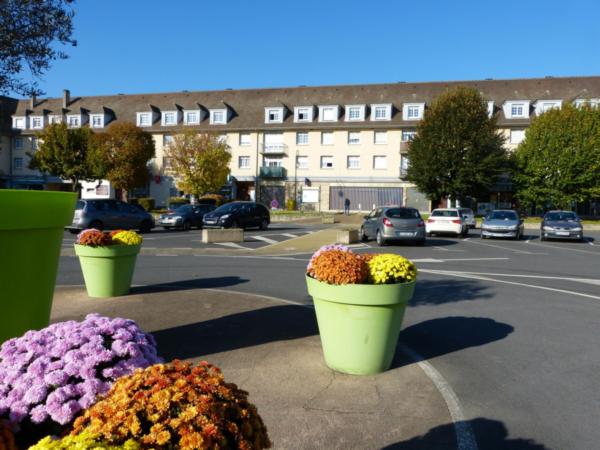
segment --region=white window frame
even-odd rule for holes
[[[44,116],[31,116],[30,119],[31,129],[43,129],[44,127]],[[39,126],[37,126],[36,127],[35,122],[39,120]]]
[[[388,142],[388,133],[387,131],[383,131],[376,130],[374,133],[373,141],[375,145],[386,145]],[[383,136],[383,139],[378,140],[378,136]]]
[[[504,114],[507,119],[525,119],[529,118],[530,102],[529,100],[512,100],[504,103],[503,108]],[[513,110],[518,107],[522,108],[522,114],[513,114]]]
[[[391,120],[392,110],[392,104],[371,104],[371,121],[387,121]],[[382,110],[383,116],[381,117],[377,117],[377,112]]]
[[[161,111],[161,125],[164,126],[176,126],[178,123],[178,111],[174,110],[170,111]],[[173,118],[172,122],[171,120],[167,121],[167,117],[171,117]]]
[[[334,145],[335,143],[335,136],[333,132],[331,131],[325,131],[321,132],[321,145]],[[325,136],[331,136],[331,142],[324,142],[326,141]]]
[[[90,127],[93,128],[103,128],[104,126],[104,114],[91,114],[90,117]],[[100,121],[99,125],[97,125],[93,122],[97,119],[101,120]]]
[[[334,168],[334,164],[333,155],[322,155],[320,158],[320,168],[326,170],[330,170]],[[325,164],[327,160],[328,161],[330,162],[331,166],[324,166],[324,162]]]
[[[425,103],[404,103],[403,106],[403,121],[411,121],[422,120],[424,113]],[[417,117],[411,112],[415,110],[415,107],[417,112]]]
[[[39,139],[36,137],[31,137],[30,140],[30,145],[31,149],[36,150],[38,149],[39,145]]]
[[[13,141],[13,146],[15,150],[22,150],[23,148],[23,138],[21,137],[15,137]]]
[[[17,116],[12,118],[12,124],[13,122],[12,128],[15,129],[27,129],[27,117],[25,116]]]
[[[294,122],[297,123],[302,123],[311,122],[313,121],[314,107],[312,106],[296,106],[298,107],[294,107]],[[302,112],[306,112],[307,114],[307,118],[303,119],[300,118],[300,113]]]
[[[494,101],[487,101],[487,109],[488,117],[490,118],[493,116],[494,112]]]
[[[304,145],[308,145],[309,143],[309,133],[305,131],[299,131],[297,132],[296,133],[296,145],[302,146]],[[304,139],[300,139],[300,135],[301,136],[305,137],[305,141]]]
[[[23,170],[24,166],[24,158],[22,157],[14,157],[13,160],[13,169],[16,170]],[[17,161],[19,161],[19,164],[17,164]]]
[[[387,165],[387,156],[385,155],[374,155],[373,158],[373,170],[387,170],[388,166]],[[379,160],[380,161],[384,161],[384,167],[377,167],[377,163],[375,163]]]
[[[170,134],[164,134],[163,137],[163,148],[165,148],[169,146],[173,141],[174,143],[174,136]]]
[[[61,123],[63,122],[63,116],[61,115],[49,115],[48,118],[48,123],[49,125]]]
[[[360,145],[361,143],[361,132],[359,131],[348,131],[348,144],[351,145]]]
[[[268,156],[264,156],[263,159],[263,165],[269,167],[283,167],[283,159],[280,157]]]
[[[247,155],[242,155],[238,156],[238,168],[241,169],[250,169],[251,167],[251,157]],[[243,161],[247,162],[247,165],[241,163]]]
[[[67,115],[67,126],[70,128],[80,128],[82,124],[82,118],[80,114],[75,114],[77,115]],[[77,122],[74,124],[70,123],[73,121]]]
[[[320,105],[319,108],[319,122],[337,122],[339,118],[339,105]],[[328,111],[332,111],[334,118],[330,119],[325,119],[326,113]]]
[[[284,107],[265,107],[265,123],[283,123],[284,111]]]
[[[139,127],[151,127],[153,123],[153,116],[152,112],[137,112],[136,115],[136,125]],[[148,122],[147,123],[143,123],[142,117],[143,118],[147,118]]]
[[[183,113],[184,121],[184,125],[199,125],[202,119],[202,115],[201,110],[197,109],[198,110],[184,110]],[[196,114],[196,120],[190,120],[189,116],[191,115],[189,114]]]
[[[345,121],[351,122],[352,121],[364,121],[365,115],[366,105],[346,105],[345,108],[346,113],[345,116]],[[357,117],[352,117],[352,111],[358,112]]]
[[[413,140],[416,135],[416,130],[402,130],[401,133],[401,142],[409,142]]]
[[[227,122],[227,109],[211,109],[210,112],[210,118],[209,123],[212,125],[225,125]],[[222,115],[220,119],[219,120],[218,115]]]
[[[298,155],[296,158],[296,168],[301,170],[305,170],[309,168],[308,160],[308,156],[302,155]],[[305,164],[301,164],[300,161],[303,161],[304,163]]]
[[[240,133],[239,136],[239,146],[251,146],[252,144],[252,138],[251,133]],[[247,140],[246,138],[247,136]]]
[[[537,101],[535,105],[535,109],[536,113],[538,116],[542,114],[550,109],[556,108],[559,109],[562,107],[562,100],[544,100],[540,101]]]
[[[347,158],[347,169],[350,170],[359,170],[360,168],[360,155],[348,155]],[[355,166],[351,164],[351,161],[356,161],[356,165]]]
[[[517,145],[521,143],[525,138],[525,129],[511,129],[509,135],[510,133],[509,140],[510,144]]]

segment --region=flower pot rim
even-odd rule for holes
[[[74,245],[75,252],[77,256],[92,257],[113,257],[130,255],[139,253],[142,244],[134,245],[124,245],[120,244],[105,246],[99,246],[95,247],[77,244]]]
[[[77,199],[77,194],[73,192],[49,191],[35,191],[11,189],[1,189],[0,194],[0,207],[2,211],[0,215],[0,230],[17,230],[63,228],[71,223],[73,219],[73,213]]]

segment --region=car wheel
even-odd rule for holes
[[[183,222],[183,226],[182,227],[184,231],[189,231],[191,228],[191,222],[188,220],[187,220]]]
[[[168,231],[172,230],[171,229],[171,227],[169,226],[164,226],[163,228]]]
[[[482,233],[480,235],[481,240],[482,239],[486,239],[488,237],[486,236]]]
[[[469,228],[468,227],[463,231],[462,236],[463,238],[468,236],[469,232]]]
[[[363,242],[366,242],[368,239],[367,235],[364,233],[364,229],[361,225],[361,227],[359,230],[359,240]]]
[[[386,242],[380,230],[377,230],[376,237],[376,241],[378,246],[385,246],[386,244]]]
[[[267,219],[266,218],[262,220],[259,228],[262,230],[267,230],[269,225],[269,223]]]
[[[104,229],[104,225],[101,221],[97,220],[90,222],[89,228],[94,228],[102,231]]]
[[[140,225],[139,229],[140,231],[140,233],[146,233],[150,232],[152,227],[152,223],[148,220],[144,220]]]

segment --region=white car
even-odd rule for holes
[[[427,236],[431,236],[433,234],[454,234],[457,236],[464,236],[468,234],[469,228],[460,212],[459,208],[441,208],[433,210],[426,223],[426,230]]]

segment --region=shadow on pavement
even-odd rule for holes
[[[483,418],[477,418],[469,421],[460,422],[456,425],[469,425],[473,430],[476,436],[478,447],[481,450],[549,450],[547,447],[530,439],[524,439],[518,438],[512,439],[508,438],[508,432],[505,425],[502,422]],[[454,424],[446,424],[431,429],[427,434],[387,446],[382,450],[444,450],[453,449],[457,448],[454,428]]]
[[[503,339],[515,330],[512,326],[488,318],[455,316],[429,320],[408,327],[400,331],[399,342],[407,346],[416,352],[426,360],[458,351],[467,348],[480,346]],[[400,367],[406,363],[398,351],[391,367]]]
[[[176,358],[183,359],[201,357],[212,354],[259,345],[275,341],[295,339],[314,335],[318,333],[316,318],[313,310],[305,307],[290,305],[269,307],[230,315],[192,324],[179,326],[157,331],[152,333],[157,342],[160,355],[167,361]]]
[[[197,278],[193,279],[176,281],[173,282],[131,287],[130,295],[170,291],[188,290],[202,288],[218,288],[237,285],[248,282],[250,280],[241,278],[237,276],[223,276],[225,277],[207,278]]]
[[[412,298],[408,306],[434,305],[461,301],[491,298],[493,295],[488,290],[489,288],[481,282],[470,280],[446,279],[440,280],[423,280],[418,281],[413,298]]]

